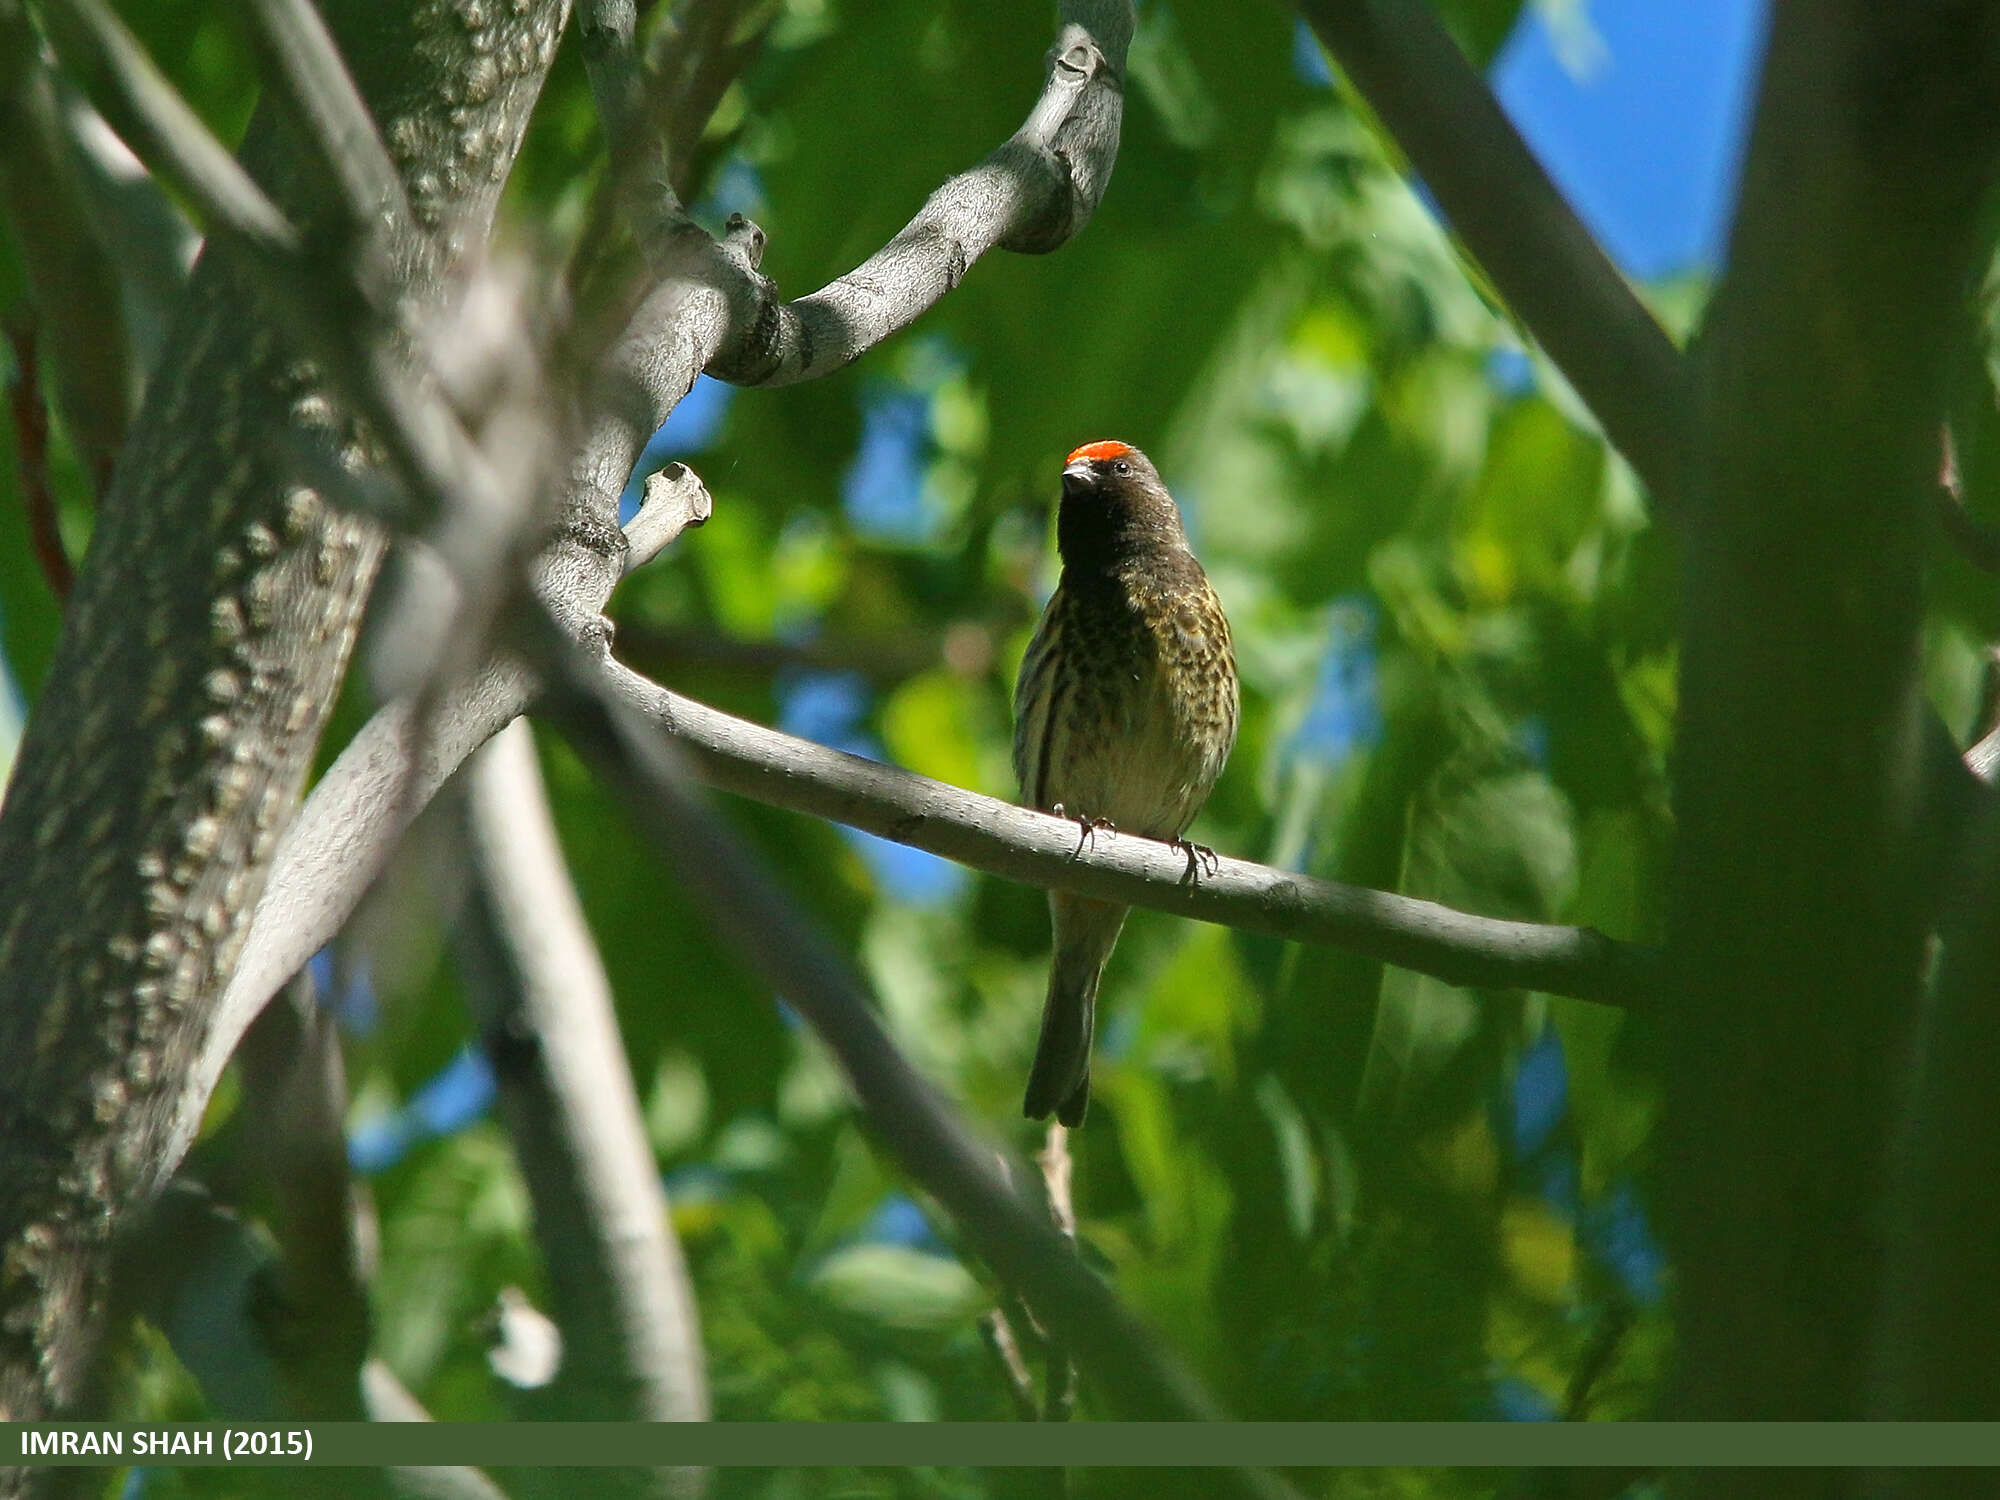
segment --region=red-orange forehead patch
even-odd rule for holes
[[[1130,453],[1134,450],[1126,443],[1113,440],[1104,440],[1086,444],[1077,448],[1067,455],[1064,463],[1071,464],[1083,460],[1110,460]]]

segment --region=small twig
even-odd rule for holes
[[[1008,1297],[1014,1312],[1039,1348],[1045,1367],[1044,1394],[1039,1395],[1015,1336],[1008,1310],[996,1307],[986,1314],[981,1323],[1002,1362],[1021,1420],[1066,1421],[1073,1415],[1078,1395],[1078,1367],[1017,1292],[1009,1290]],[[1067,1144],[1067,1127],[1051,1121],[1042,1148],[1034,1158],[1040,1173],[1043,1202],[1052,1225],[1075,1253],[1077,1228],[1072,1199],[1072,1166]],[[1068,1492],[1060,1470],[1055,1470],[1057,1493]],[[1002,1175],[1010,1175],[1006,1157],[999,1158]]]
[[[760,0],[691,0],[674,19],[673,29],[658,36],[649,52],[662,85],[654,95],[655,126],[665,134],[669,176],[677,191],[685,193],[690,182],[696,180],[705,130],[728,85],[755,60],[781,10]],[[745,27],[746,14],[759,9],[755,23]]]
[[[1991,784],[2000,779],[2000,726],[1996,726],[1965,752],[1965,761],[1967,766],[1979,780]]]
[[[1034,1158],[1041,1172],[1052,1222],[1075,1253],[1077,1245],[1077,1222],[1072,1199],[1073,1166],[1068,1147],[1068,1129],[1059,1121],[1050,1121],[1043,1148]],[[1077,1405],[1080,1377],[1076,1363],[1058,1340],[1050,1338],[1045,1348],[1047,1393],[1041,1419],[1060,1423],[1071,1419]]]
[[[369,110],[348,73],[325,23],[309,0],[251,0],[245,9],[249,32],[265,77],[279,84],[270,91],[294,121],[317,166],[338,188],[323,200],[322,211],[330,211],[342,239],[357,247],[402,242],[415,237],[417,229],[399,174]]]
[[[1028,1369],[1005,1309],[994,1307],[982,1316],[979,1323],[981,1334],[1001,1369],[1018,1419],[1024,1421],[1036,1421],[1040,1418],[1039,1401],[1033,1377]]]
[[[82,203],[99,243],[118,246],[117,267],[132,298],[133,313],[128,331],[140,370],[149,370],[186,285],[201,242],[194,228],[131,150],[66,77],[56,79],[56,89],[65,151]]]
[[[75,572],[61,537],[55,500],[48,470],[48,413],[41,391],[36,327],[30,314],[6,321],[5,333],[13,353],[15,373],[8,395],[15,440],[16,466],[34,554],[53,595],[59,600],[66,600],[74,584]]]
[[[64,81],[50,68],[45,48],[18,0],[0,0],[0,141],[0,213],[40,318],[44,360],[48,367],[47,400],[61,416],[69,445],[100,490],[123,442],[144,368],[135,355],[127,317],[125,245],[97,231],[86,195],[96,180],[97,159],[81,148]]]
[[[647,564],[688,529],[703,525],[713,513],[713,501],[703,482],[685,465],[676,461],[646,480],[641,508],[625,529],[627,548],[622,572],[628,574]]]
[[[1047,1194],[1051,1218],[1060,1233],[1074,1245],[1077,1238],[1077,1223],[1072,1196],[1073,1168],[1067,1142],[1068,1129],[1057,1120],[1048,1125],[1043,1148],[1035,1157]]]

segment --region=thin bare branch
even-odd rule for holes
[[[519,719],[476,754],[459,780],[463,833],[472,856],[474,899],[459,923],[478,1025],[499,1082],[502,1107],[529,1192],[564,1350],[559,1377],[536,1414],[552,1419],[705,1421],[709,1407],[695,1301],[642,1120],[604,971],[563,860],[528,724]],[[661,1494],[698,1494],[702,1478],[696,1469],[663,1473]]]
[[[142,47],[102,0],[49,0],[42,10],[65,64],[95,93],[113,125],[158,172],[196,196],[213,232],[219,230],[274,257],[295,257],[300,253],[297,232],[146,56]]]
[[[1049,1123],[1043,1147],[1034,1159],[1041,1174],[1051,1220],[1075,1253],[1079,1229],[1073,1201],[1073,1165],[1068,1144],[1069,1129],[1056,1120]],[[1074,1414],[1080,1392],[1079,1368],[1061,1343],[1051,1338],[1047,1347],[1047,1389],[1042,1416],[1046,1421],[1069,1421]]]
[[[1011,1323],[1004,1309],[996,1307],[981,1316],[979,1325],[982,1337],[1000,1370],[1018,1418],[1024,1421],[1039,1420],[1039,1401],[1033,1377],[1027,1366]]]
[[[244,1093],[244,1115],[237,1128],[256,1175],[269,1186],[273,1207],[270,1225],[279,1252],[276,1272],[261,1320],[285,1413],[325,1420],[364,1420],[361,1376],[370,1344],[367,1278],[344,1128],[348,1100],[343,1058],[333,1018],[318,1006],[310,981],[301,976],[264,1010],[238,1050]]]
[[[273,95],[295,122],[318,167],[338,189],[320,200],[337,222],[337,231],[356,246],[394,244],[415,234],[415,226],[403,185],[388,151],[319,14],[309,0],[252,0],[244,9],[264,76],[277,82]]]
[[[141,372],[150,370],[165,337],[166,324],[186,289],[201,237],[136,156],[66,77],[56,78],[66,164],[99,244],[117,247],[116,264],[126,288],[128,332]]]
[[[59,530],[57,507],[48,469],[48,413],[40,383],[39,332],[32,319],[23,317],[8,319],[4,331],[13,355],[14,375],[7,393],[13,432],[16,472],[35,558],[49,587],[59,601],[68,599],[76,575]]]
[[[532,690],[525,666],[503,659],[454,689],[428,718],[425,735],[414,734],[415,705],[406,697],[375,713],[323,776],[278,845],[265,895],[257,907],[239,960],[211,1017],[207,1039],[181,1090],[165,1160],[176,1163],[199,1127],[202,1111],[244,1031],[278,988],[338,932],[387,862],[408,824],[468,757],[520,714]]]
[[[0,135],[8,144],[0,154],[0,209],[22,261],[44,332],[44,354],[52,372],[51,395],[86,470],[101,487],[116,457],[137,399],[139,372],[128,331],[120,265],[94,233],[70,164],[69,123],[63,108],[63,91],[18,0],[0,0]]]
[[[670,180],[665,143],[648,102],[648,78],[636,44],[637,11],[634,0],[585,0],[579,22],[584,63],[608,147],[614,196],[643,247],[665,240],[682,208]]]
[[[1043,94],[1019,131],[983,162],[943,183],[909,224],[864,264],[803,299],[781,302],[768,282],[762,285],[751,322],[738,324],[716,342],[708,372],[736,384],[770,386],[812,379],[839,369],[928,310],[960,281],[971,265],[993,246],[1036,254],[1055,249],[1081,230],[1095,211],[1109,180],[1117,149],[1122,112],[1125,58],[1134,23],[1130,0],[1062,0],[1059,29]]]
[[[627,547],[622,570],[628,575],[657,556],[686,530],[703,524],[712,516],[713,501],[703,482],[685,465],[677,462],[648,477],[640,510],[625,528]]]
[[[704,139],[704,133],[728,86],[755,60],[782,8],[771,0],[687,0],[648,46],[648,60],[660,82],[654,101],[655,126],[665,131],[669,179],[683,195],[699,177],[704,157],[724,142]]]
[[[1991,784],[2000,779],[2000,726],[1997,726],[1964,752],[1964,759],[1967,767],[1980,781]]]
[[[273,203],[190,109],[103,0],[50,0],[46,8],[67,63],[93,81],[113,119],[138,143],[149,165],[183,189],[202,212],[211,235],[239,257],[264,294],[290,316],[335,385],[381,440],[421,521],[434,501],[452,518],[475,513],[474,497],[509,494],[444,404],[426,398],[423,380],[409,365],[409,341],[395,336],[401,313],[384,257],[387,244],[357,237],[361,226],[410,229],[400,187],[391,192],[378,181],[380,145],[316,15],[299,16],[299,0],[260,0],[260,38],[283,63],[272,82],[293,116],[308,128],[317,160],[343,191],[374,197],[329,199],[331,239],[310,241]],[[369,327],[355,328],[357,308]]]
[[[1474,258],[1601,423],[1607,436],[1645,480],[1658,505],[1671,509],[1682,488],[1683,447],[1690,414],[1690,384],[1680,354],[1546,174],[1481,78],[1423,0],[1300,0],[1299,7],[1312,29],[1406,154]]]
[[[670,732],[691,757],[694,773],[711,785],[757,800],[824,817],[1008,878],[1361,953],[1464,985],[1538,990],[1633,1007],[1651,1004],[1657,978],[1653,953],[1586,929],[1483,918],[1410,897],[1330,882],[1226,857],[1190,883],[1186,854],[1172,845],[1104,829],[1080,842],[1076,822],[1008,804],[895,767],[783,735],[672,693],[614,662],[607,669],[619,699]]]

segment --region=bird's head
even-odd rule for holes
[[[1122,441],[1102,440],[1079,446],[1067,456],[1062,476],[1062,501],[1058,515],[1058,546],[1066,560],[1077,563],[1088,553],[1121,552],[1142,545],[1186,545],[1179,510],[1151,461],[1138,449]]]
[[[1148,483],[1160,488],[1159,477],[1150,460],[1138,449],[1121,441],[1104,440],[1083,444],[1066,457],[1062,480],[1064,497],[1097,494],[1110,495],[1117,491]]]

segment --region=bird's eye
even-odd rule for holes
[[[1115,472],[1120,475],[1129,475],[1132,471],[1130,463],[1124,460],[1118,460],[1114,466]]]

